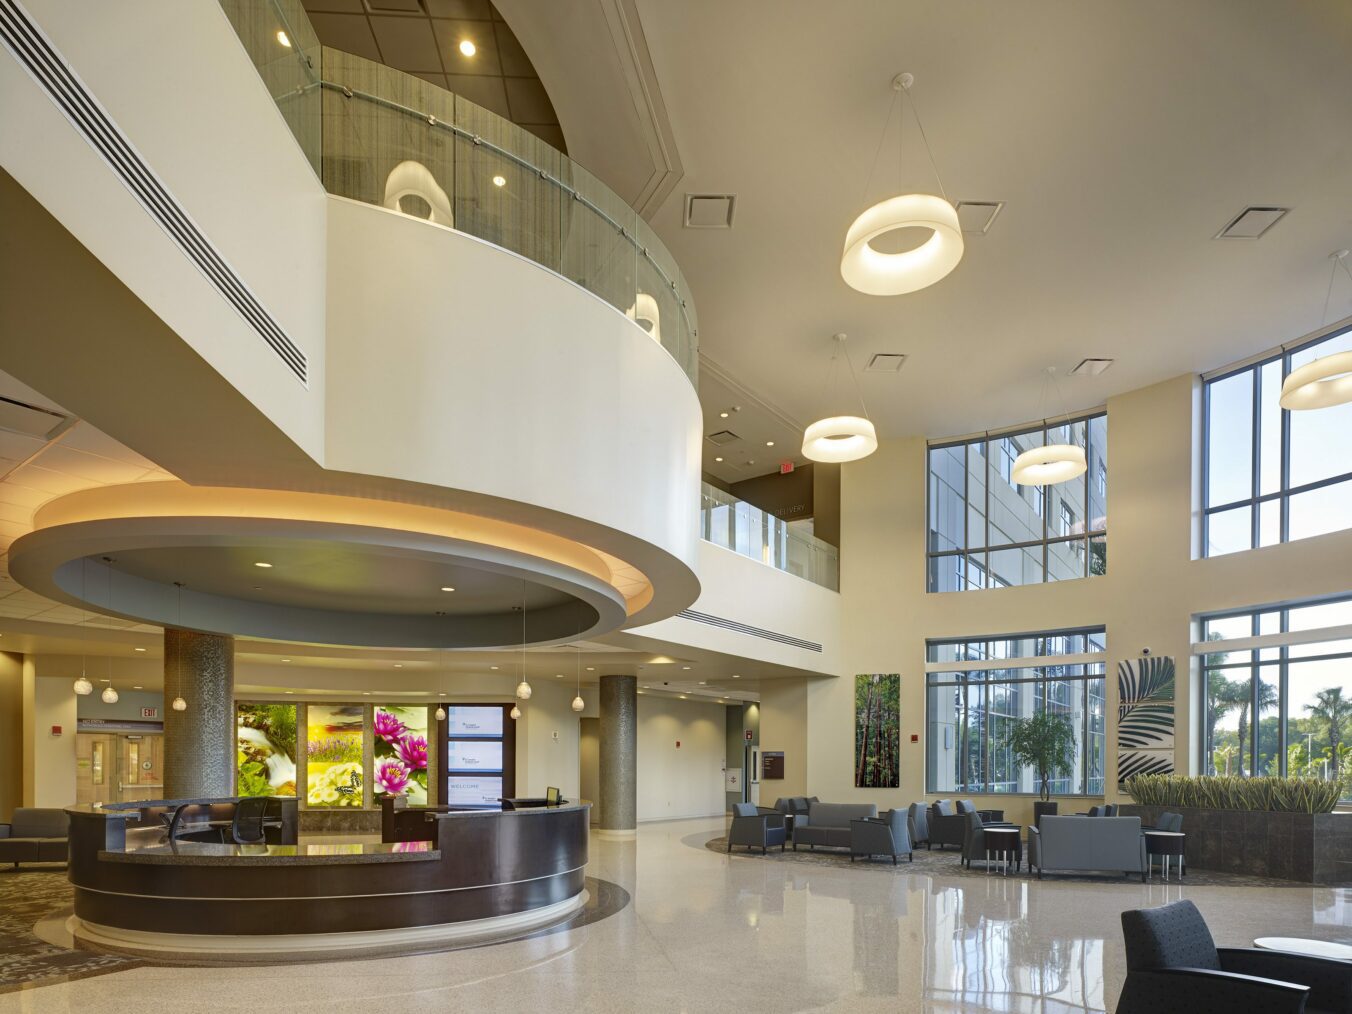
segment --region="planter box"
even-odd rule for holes
[[[1317,814],[1265,811],[1217,810],[1183,807],[1122,804],[1120,814],[1140,816],[1144,825],[1155,825],[1164,811],[1182,814],[1187,867],[1327,885],[1352,885],[1352,813],[1340,812]]]

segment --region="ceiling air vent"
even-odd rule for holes
[[[1242,211],[1215,235],[1213,239],[1259,239],[1289,212],[1289,208],[1265,206],[1250,206]]]
[[[736,197],[732,194],[698,194],[686,193],[685,201],[684,227],[696,229],[731,229],[735,208]]]
[[[0,397],[0,428],[27,436],[44,439],[48,439],[59,429],[63,428],[69,418],[65,415],[5,397]]]
[[[1005,205],[1004,201],[959,201],[956,206],[961,231],[965,234],[984,235],[990,228]]]
[[[865,368],[865,372],[898,373],[907,358],[905,354],[893,353],[876,353]]]
[[[707,435],[706,439],[710,442],[718,446],[725,446],[737,441],[741,438],[730,430],[721,430]]]
[[[1086,358],[1070,371],[1070,376],[1096,376],[1107,370],[1115,361],[1110,358]]]

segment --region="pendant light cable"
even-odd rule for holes
[[[910,85],[903,85],[903,90],[910,99],[911,109],[917,125],[924,147],[942,197],[945,201],[949,200],[938,169],[919,114],[918,105],[910,91]]]

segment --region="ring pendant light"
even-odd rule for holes
[[[1279,401],[1281,408],[1296,411],[1310,410],[1331,407],[1352,402],[1352,350],[1328,354],[1292,371],[1285,379]],[[1339,264],[1352,281],[1352,273],[1346,262],[1349,251],[1344,249],[1329,255],[1333,262],[1320,328],[1327,323],[1328,307],[1337,270]]]
[[[858,216],[847,231],[841,263],[841,276],[855,290],[871,295],[891,296],[914,292],[936,283],[953,271],[964,254],[964,242],[955,207],[947,198],[913,98],[911,108],[942,196],[922,193],[903,194],[877,203]],[[919,246],[910,250],[888,253],[878,248],[876,242],[891,233],[912,229],[926,230],[930,236]],[[898,96],[909,95],[914,79],[910,73],[902,73],[893,78],[894,99],[884,126],[883,139]],[[899,176],[902,125],[905,113],[903,98],[898,130]],[[880,139],[878,153],[884,144]]]
[[[838,332],[833,338],[834,345],[827,383],[828,400],[831,395],[840,355],[844,355],[863,416],[842,415],[823,418],[806,427],[801,451],[811,461],[830,463],[842,463],[862,459],[876,451],[878,444],[875,427],[869,419],[859,383],[844,346],[846,335]]]
[[[1087,472],[1087,462],[1084,448],[1073,444],[1046,444],[1023,451],[1015,460],[1011,469],[1011,480],[1018,485],[1041,486],[1055,485],[1073,479]],[[1049,367],[1045,372],[1043,388],[1043,404],[1045,409],[1046,379],[1051,379],[1057,390],[1059,400],[1059,385],[1056,385],[1054,369]],[[1070,423],[1069,414],[1064,412],[1064,402],[1062,406],[1067,429]],[[1046,424],[1044,419],[1043,430],[1045,436]]]

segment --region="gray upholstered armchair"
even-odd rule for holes
[[[1128,911],[1121,913],[1128,972],[1116,1014],[1196,1014],[1213,1011],[1261,1010],[1267,1012],[1327,1014],[1352,1010],[1352,962],[1249,948],[1217,948],[1206,924],[1193,902],[1187,900],[1151,909]]]
[[[733,807],[733,816],[728,835],[727,851],[731,852],[733,845],[742,845],[751,848],[759,847],[764,854],[770,846],[778,845],[783,852],[786,841],[785,816],[774,809],[758,807],[750,803],[736,803]]]
[[[957,812],[952,800],[939,800],[932,805],[928,817],[929,841],[931,846],[955,846],[961,848],[964,844],[967,825],[966,815]]]
[[[850,858],[852,863],[857,855],[869,858],[876,855],[890,856],[895,866],[899,855],[905,854],[913,863],[913,848],[907,825],[908,815],[906,811],[894,809],[883,812],[880,816],[854,819],[850,821]]]
[[[914,802],[908,807],[907,824],[907,829],[913,848],[923,845],[929,847],[929,833],[927,816],[928,808],[923,802]]]

